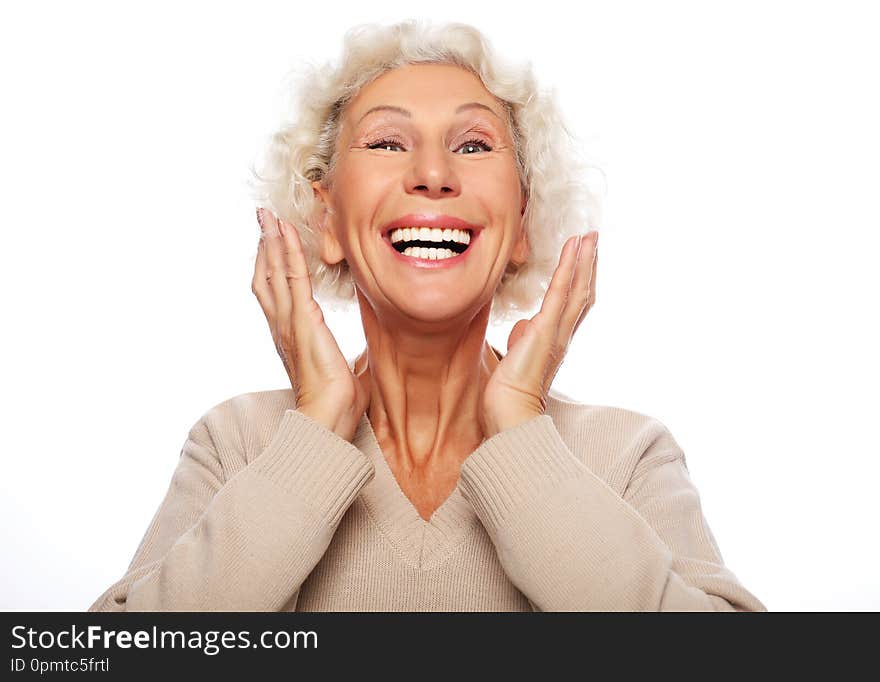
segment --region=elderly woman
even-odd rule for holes
[[[388,27],[363,26],[349,32],[340,65],[313,70],[301,89],[296,118],[274,137],[261,183],[260,238],[252,288],[267,319],[293,388],[238,395],[210,409],[190,430],[167,493],[123,578],[106,590],[89,610],[409,611],[766,610],[724,564],[678,444],[660,421],[626,409],[579,404],[549,389],[574,334],[593,304],[596,290],[597,231],[584,232],[575,204],[583,197],[568,136],[550,97],[539,92],[528,69],[500,64],[483,36],[470,26],[407,22]],[[342,355],[315,297],[357,301],[367,344],[351,362]],[[485,341],[487,323],[540,302],[538,314],[514,324],[504,357]]]

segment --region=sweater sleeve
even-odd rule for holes
[[[472,504],[495,546],[501,563],[509,578],[539,611],[629,610],[634,611],[767,611],[766,607],[740,584],[732,572],[725,567],[718,547],[701,510],[699,495],[688,474],[683,454],[670,437],[653,439],[639,459],[622,496],[572,454],[549,415],[543,414],[494,435],[479,446],[464,462],[461,469],[462,493]]]
[[[183,447],[169,487],[144,536],[125,575],[102,594],[87,611],[269,611],[292,610],[300,587],[326,550],[344,513],[374,473],[374,466],[359,449],[301,412],[288,408],[270,442],[260,454],[224,482],[223,468],[204,418],[192,428]]]

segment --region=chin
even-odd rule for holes
[[[398,311],[402,314],[414,319],[426,322],[438,322],[455,319],[471,311],[475,314],[478,308],[452,296],[434,297],[422,298],[417,301],[409,300],[404,305],[398,306]]]

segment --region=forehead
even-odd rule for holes
[[[460,104],[467,102],[478,102],[491,108],[499,118],[504,118],[503,110],[497,100],[485,87],[479,77],[464,68],[446,64],[412,64],[397,68],[383,74],[360,90],[346,108],[346,117],[350,125],[356,125],[364,114],[374,107],[385,105],[401,107],[412,112],[414,116],[432,113],[453,113]]]

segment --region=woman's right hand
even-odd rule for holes
[[[346,440],[351,442],[361,417],[369,405],[370,395],[352,371],[325,322],[321,308],[314,299],[307,264],[297,230],[267,210],[261,208],[256,210],[262,233],[258,249],[252,287],[267,319],[277,349],[294,389],[297,410],[310,417]]]

